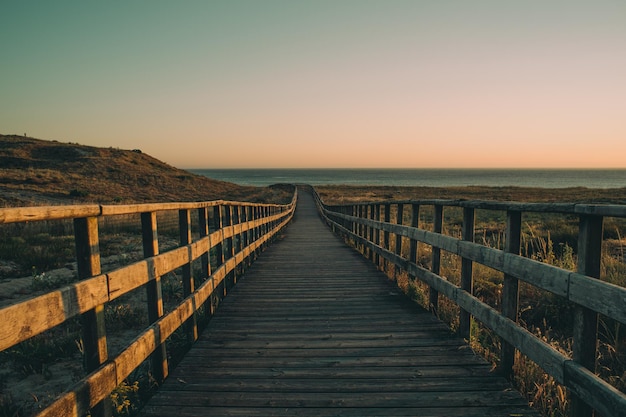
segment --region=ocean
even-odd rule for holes
[[[585,187],[590,188],[626,188],[626,169],[188,169],[188,171],[215,179],[243,185],[264,186],[280,183],[304,183],[312,185],[326,185],[330,184],[364,186],[431,186],[436,187],[459,186],[509,186],[555,188]]]

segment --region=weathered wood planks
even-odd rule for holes
[[[283,239],[268,249],[255,263],[223,302],[199,340],[142,411],[144,417],[169,416],[261,416],[283,415],[324,416],[328,415],[445,416],[536,415],[504,379],[491,375],[489,366],[428,312],[408,300],[382,273],[328,231],[320,222],[311,196],[301,192],[296,214]]]

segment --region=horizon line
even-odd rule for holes
[[[540,170],[549,171],[570,170],[568,171],[579,170],[626,170],[626,167],[183,167],[180,169],[189,170],[494,170]]]

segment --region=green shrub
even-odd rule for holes
[[[70,197],[81,198],[87,197],[89,195],[89,191],[77,189],[72,189],[71,191],[70,189],[69,195]]]

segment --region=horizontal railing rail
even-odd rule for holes
[[[618,390],[595,374],[598,312],[626,325],[626,288],[599,280],[603,217],[626,217],[626,206],[590,204],[525,203],[454,200],[410,200],[327,205],[316,195],[319,211],[335,232],[345,237],[377,263],[382,259],[425,283],[430,289],[429,300],[430,308],[436,311],[440,293],[460,307],[459,334],[469,339],[471,316],[497,333],[503,341],[501,371],[511,376],[516,349],[536,363],[572,393],[572,412],[577,416],[590,416],[595,408],[604,416],[626,416],[626,395]],[[579,216],[578,255],[578,270],[574,272],[531,259],[520,255],[521,218],[523,212],[556,213]],[[572,357],[563,354],[518,324],[519,280],[557,295],[577,306],[575,314]],[[474,242],[475,209],[503,211],[507,213],[505,250],[491,248]],[[502,311],[497,310],[473,295],[472,263],[481,264],[505,274],[502,292]],[[461,239],[441,234],[444,207],[457,207],[463,210]],[[440,274],[441,249],[461,257],[460,286],[453,284]],[[430,270],[417,264],[417,242],[432,246],[432,260]],[[433,232],[419,228],[419,211],[421,206],[433,206]],[[411,207],[411,225],[402,225],[404,207]],[[402,256],[403,237],[409,241],[408,257]],[[391,205],[396,210],[395,224],[391,222]],[[397,238],[392,248],[392,233]]]
[[[168,376],[168,362],[165,341],[182,325],[191,341],[197,339],[199,329],[194,316],[220,288],[221,298],[227,294],[226,278],[236,282],[236,272],[249,264],[264,246],[268,244],[293,217],[297,198],[297,189],[290,204],[259,204],[218,200],[206,202],[123,205],[118,206],[96,205],[12,208],[0,209],[0,224],[73,219],[79,281],[63,287],[0,309],[0,352],[10,348],[78,316],[82,319],[82,339],[86,371],[90,373],[49,406],[39,412],[37,416],[81,416],[90,412],[92,416],[107,416],[111,414],[111,405],[107,398],[136,369],[147,359],[151,360],[152,375],[159,384]],[[140,215],[144,259],[102,274],[100,265],[98,220],[117,215]],[[149,325],[115,357],[108,358],[104,310],[106,304],[140,287],[146,287]],[[180,246],[160,254],[156,213],[178,211]],[[161,280],[162,275],[182,268],[184,299],[168,313],[164,313]],[[190,264],[198,260],[202,263],[202,281],[196,289]],[[192,241],[191,210],[197,210],[199,238]]]

